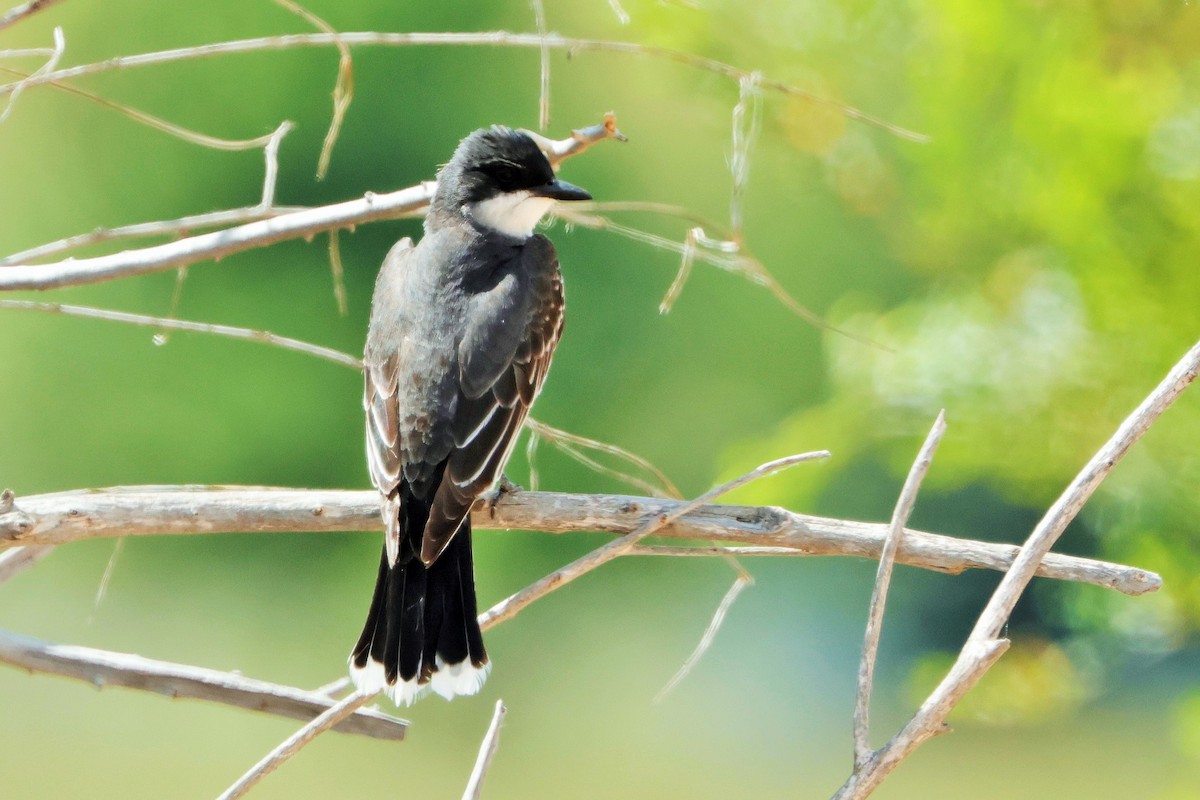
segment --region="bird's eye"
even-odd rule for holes
[[[502,186],[507,187],[513,187],[518,183],[520,178],[519,171],[510,164],[502,163],[496,163],[491,165],[488,171],[496,182]]]

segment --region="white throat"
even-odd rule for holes
[[[556,201],[550,198],[534,196],[528,190],[501,194],[491,198],[467,205],[467,211],[472,218],[486,227],[516,238],[527,238],[532,235],[534,229]]]

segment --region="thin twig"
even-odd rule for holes
[[[203,533],[381,531],[377,492],[369,491],[275,489],[200,486],[149,486],[54,493],[19,497],[10,511],[0,513],[0,550],[21,545],[55,545],[87,539],[145,535],[182,535]],[[493,506],[481,501],[472,512],[473,529],[508,529],[562,534],[587,531],[626,535],[667,514],[674,520],[654,534],[661,537],[759,547],[783,547],[806,556],[848,556],[878,560],[889,525],[804,515],[780,508],[713,504],[679,516],[685,501],[623,495],[594,495],[519,491],[504,493]],[[968,569],[1007,570],[1018,552],[1016,545],[961,539],[906,528],[896,560],[902,564],[952,574]],[[1039,566],[1038,576],[1087,583],[1134,595],[1155,591],[1163,584],[1159,575],[1143,569],[1051,552]]]
[[[51,643],[0,629],[0,662],[31,672],[51,674],[84,682],[99,688],[122,687],[159,694],[175,699],[184,698],[201,700],[307,722],[332,707],[332,701],[323,694],[248,678],[239,674],[144,658],[137,655]],[[358,712],[337,726],[338,732],[391,740],[403,739],[408,725],[406,721],[367,708]]]
[[[269,134],[249,139],[227,139],[198,132],[132,107],[108,99],[95,94],[58,81],[48,83],[51,87],[87,100],[101,106],[115,111],[139,123],[168,134],[187,142],[212,149],[235,152],[267,146],[276,134]],[[28,80],[33,75],[21,71],[1,66],[0,71]],[[284,125],[291,125],[285,121]]]
[[[741,242],[743,227],[743,203],[750,170],[750,156],[758,135],[761,122],[761,94],[759,86],[763,76],[755,72],[739,80],[739,99],[733,110],[730,168],[732,176],[732,186],[730,196],[730,226],[736,241]]]
[[[65,50],[65,39],[61,27],[55,27],[53,31],[54,48],[44,65],[33,73],[14,83],[6,86],[0,86],[0,97],[8,93],[8,100],[4,108],[0,113],[0,125],[10,116],[18,98],[28,87],[36,85],[40,79],[54,71]]]
[[[743,277],[765,288],[791,311],[814,326],[872,346],[887,349],[880,344],[858,334],[835,327],[791,296],[766,268],[735,241],[712,239],[704,234],[703,229],[695,228],[689,231],[690,239],[681,242],[618,223],[606,216],[581,210],[560,207],[553,210],[553,215],[568,222],[592,229],[608,231],[640,243],[679,254],[684,260],[680,271],[686,280],[687,275],[682,266],[690,266],[689,259],[695,259]],[[669,289],[667,300],[673,303],[683,285]]]
[[[345,317],[348,313],[348,301],[344,275],[344,269],[341,255],[338,230],[334,229],[329,232],[329,245],[328,250],[335,302],[339,315]]]
[[[539,50],[540,78],[539,103],[539,128],[544,131],[549,128],[550,120],[550,50],[546,42],[547,28],[545,10],[543,0],[530,0],[535,19],[535,25],[539,36],[542,40],[542,44]]]
[[[188,216],[177,219],[134,224],[110,229],[101,228],[15,253],[0,259],[0,267],[29,262],[33,260],[89,245],[126,238],[138,238],[160,236],[184,236],[195,230],[261,220],[305,209],[297,207],[274,206],[278,172],[278,153],[282,138],[295,128],[291,121],[283,121],[270,136],[247,141],[260,144],[265,138],[264,155],[265,164],[263,185],[259,205]]]
[[[654,516],[636,529],[620,538],[604,545],[548,575],[498,603],[479,616],[480,627],[484,630],[513,617],[531,603],[624,554],[646,537],[659,532],[667,526],[719,497],[747,484],[799,464],[829,457],[829,451],[816,451],[786,457],[765,463],[745,474],[712,489],[691,501],[681,503],[670,512]]]
[[[161,245],[91,258],[71,259],[40,265],[10,264],[0,271],[0,291],[29,289],[40,290],[99,282],[166,270],[203,261],[220,259],[237,253],[291,239],[306,238],[328,230],[353,227],[358,224],[417,214],[427,207],[436,184],[426,183],[382,195],[368,193],[361,199],[310,209],[296,211]],[[616,128],[615,117],[607,113],[602,123],[572,132],[571,137],[560,141],[544,140],[552,164],[581,153],[599,141],[624,138]]]
[[[21,58],[43,58],[52,55],[54,51],[53,48],[19,48],[17,49],[4,49],[0,50],[0,59]]]
[[[285,119],[270,136],[264,148],[264,178],[259,207],[264,212],[271,210],[274,206],[279,168],[278,163],[278,155],[282,139],[294,129],[294,123]]]
[[[237,781],[219,796],[218,800],[234,800],[243,796],[267,775],[287,761],[318,736],[357,712],[360,707],[370,701],[375,695],[356,692],[351,694],[308,723],[266,755]]]
[[[497,700],[493,717],[482,742],[479,753],[463,796],[463,800],[478,800],[481,796],[482,784],[491,763],[498,749],[500,729],[507,712],[502,700]]]
[[[221,55],[307,47],[337,46],[340,41],[351,46],[478,46],[540,49],[544,47],[575,53],[591,51],[627,54],[672,61],[739,81],[753,72],[713,59],[687,52],[633,42],[593,40],[565,37],[555,33],[542,35],[494,31],[490,32],[459,32],[401,33],[363,32],[296,34],[247,39],[112,58],[104,61],[51,72],[30,84],[34,85],[104,72]],[[930,141],[929,137],[878,118],[859,109],[782,81],[763,79],[760,83],[762,88],[835,109],[847,117],[884,130],[906,140],[922,143]],[[12,87],[0,85],[0,97],[10,92]]]
[[[913,510],[919,489],[930,467],[934,455],[946,428],[945,414],[942,410],[936,419],[911,468],[898,498],[882,551],[870,603],[862,654],[859,666],[854,721],[854,763],[857,768],[865,764],[872,754],[869,742],[869,718],[874,672],[890,580],[905,528]]]
[[[860,800],[867,797],[897,766],[925,741],[943,730],[947,715],[1007,649],[1009,641],[997,638],[1026,586],[1044,563],[1052,546],[1114,466],[1185,389],[1195,380],[1200,369],[1200,341],[1171,369],[1163,380],[1122,423],[1114,434],[1089,461],[1037,524],[1015,558],[1010,570],[1000,582],[948,673],[921,705],[910,721],[880,750],[852,774],[835,796],[835,800]]]
[[[91,625],[106,595],[118,562],[124,549],[124,545],[127,540],[124,536],[116,540],[97,589],[93,602],[93,606],[86,624]]]
[[[0,309],[33,311],[85,318],[100,319],[147,327],[205,333],[261,343],[303,353],[344,366],[360,370],[361,362],[357,358],[333,349],[269,332],[232,326],[203,323],[66,304],[4,299],[0,298]]]
[[[333,94],[333,113],[330,125],[325,136],[320,154],[316,176],[318,180],[323,180],[327,174],[331,159],[332,150],[336,142],[347,111],[353,99],[353,64],[349,47],[341,38],[339,33],[325,20],[307,9],[290,0],[275,0],[278,5],[298,15],[320,30],[334,37],[334,44],[339,54],[339,65]]]
[[[743,590],[754,583],[748,572],[739,575],[724,596],[696,647],[680,668],[654,698],[653,703],[660,703],[678,684],[684,680],[710,647],[731,606]]]
[[[0,30],[7,28],[60,1],[61,0],[28,0],[28,1],[10,9],[0,16]]]
[[[628,13],[623,8],[618,0],[607,0],[610,6],[617,18],[620,24],[625,25],[629,24],[631,19]]]
[[[658,483],[657,487],[651,486],[649,490],[650,494],[681,499],[682,495],[676,486],[663,471],[646,459],[618,446],[568,432],[530,417],[525,422],[532,436],[544,437],[556,446],[571,445],[605,453],[635,465],[654,476]],[[626,473],[608,469],[590,460],[584,462],[593,467],[624,480],[645,485],[645,483]],[[578,452],[573,450],[568,453],[574,457]]]

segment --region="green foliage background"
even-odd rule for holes
[[[838,327],[874,339],[878,347],[805,324],[762,289],[734,275],[699,267],[670,315],[656,311],[677,257],[603,232],[554,228],[569,294],[569,327],[536,416],[559,427],[635,449],[665,469],[689,496],[773,456],[828,447],[835,459],[747,488],[735,499],[862,519],[886,519],[908,464],[939,407],[951,425],[915,513],[918,528],[1018,542],[1078,468],[1197,337],[1200,290],[1200,9],[1177,0],[989,4],[806,0],[688,4],[627,0],[628,27],[599,1],[546,4],[550,27],[566,35],[659,44],[751,68],[930,135],[931,144],[909,143],[822,106],[767,92],[747,197],[746,242],[789,292]],[[497,697],[511,708],[487,797],[827,797],[849,771],[853,677],[874,565],[840,560],[751,561],[757,584],[737,603],[705,661],[660,705],[650,701],[691,649],[733,575],[719,560],[623,560],[544,600],[487,637],[496,667],[482,698],[419,703],[405,744],[327,736],[256,790],[256,797],[458,796]],[[1200,455],[1200,397],[1186,395],[1114,473],[1060,547],[1160,571],[1168,588],[1137,600],[1095,589],[1037,583],[1012,620],[1013,650],[952,718],[959,733],[928,745],[878,792],[880,798],[935,797],[1012,797],[1192,797],[1200,779]],[[0,483],[21,494],[120,484],[208,483],[364,487],[358,375],[299,354],[183,333],[156,347],[148,331],[98,322],[0,312]],[[369,597],[378,535],[189,537],[127,541],[103,603],[92,608],[112,542],[70,545],[0,590],[0,626],[25,633],[314,687],[338,676]],[[102,73],[79,86],[210,134],[248,138],[295,119],[281,152],[280,203],[317,205],[427,180],[465,132],[486,124],[537,125],[538,51],[487,47],[364,47],[354,51],[356,95],[326,181],[313,180],[337,61],[333,49],[281,50]],[[0,671],[0,765],[5,797],[212,797],[296,726],[234,711]],[[254,203],[260,190],[261,154],[204,151],[46,86],[24,93],[0,130],[0,251],[6,253],[81,231]],[[736,85],[709,73],[645,56],[553,53],[553,135],[616,111],[630,144],[600,146],[563,170],[598,198],[678,202],[717,220],[728,217],[730,130]],[[371,225],[341,237],[351,312],[337,315],[323,242],[292,242],[191,269],[179,311],[184,318],[263,328],[354,352],[360,350],[374,272],[391,242],[420,228],[409,221]],[[0,34],[0,48],[46,46],[53,25],[66,29],[66,64],[308,28],[272,2],[163,3],[73,0]],[[901,569],[894,584],[882,655],[877,733],[890,732],[942,672],[995,582],[995,575],[942,576]],[[339,30],[532,30],[527,4],[322,3],[309,4]],[[488,605],[603,540],[512,532],[477,535],[480,601]],[[55,299],[161,315],[169,308],[173,274],[53,293]],[[568,492],[624,489],[545,450],[538,464],[543,486]],[[622,220],[681,241],[684,223],[639,214]],[[509,473],[523,482],[528,468],[518,455]]]

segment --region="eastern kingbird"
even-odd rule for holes
[[[472,564],[470,509],[501,473],[529,409],[541,389],[563,327],[564,295],[557,257],[550,240],[532,231],[556,201],[590,200],[587,191],[556,178],[550,163],[529,135],[497,126],[467,135],[440,172],[420,243],[404,238],[388,253],[376,281],[364,356],[367,459],[371,478],[380,493],[385,539],[375,590],[364,629],[349,658],[351,678],[361,691],[384,691],[398,704],[410,704],[429,689],[447,698],[478,693],[490,668],[478,623]]]

